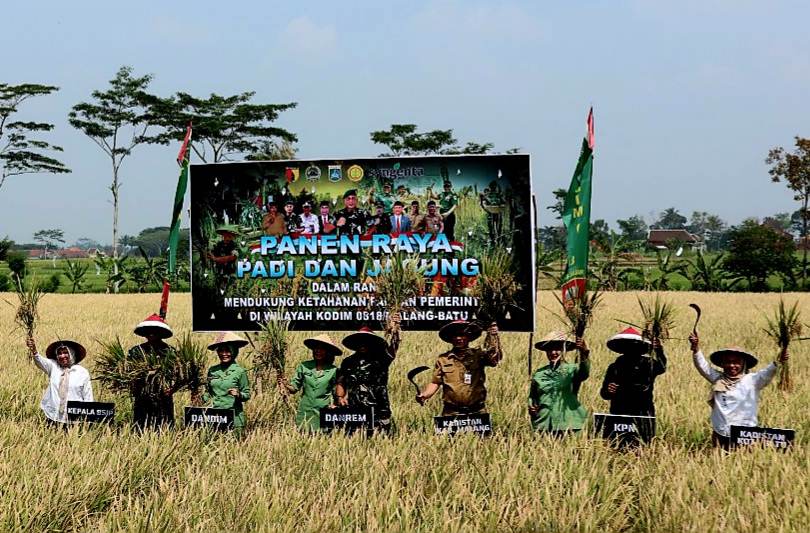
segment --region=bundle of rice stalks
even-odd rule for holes
[[[15,280],[14,289],[19,301],[15,315],[15,323],[25,331],[27,338],[33,338],[36,324],[39,319],[38,308],[39,301],[43,294],[35,280],[36,279],[32,279],[27,288],[19,276],[15,276]]]
[[[803,329],[803,325],[800,321],[800,312],[798,309],[798,301],[788,308],[785,303],[781,298],[776,310],[772,318],[766,315],[767,326],[763,331],[776,342],[781,352],[786,351],[792,339],[797,339],[801,340],[801,334]],[[792,391],[792,383],[790,375],[789,363],[785,361],[780,366],[779,374],[778,389],[784,391]]]
[[[594,311],[602,303],[602,295],[597,287],[597,290],[584,292],[581,297],[564,302],[560,296],[555,293],[555,297],[561,305],[563,311],[562,315],[554,313],[567,327],[571,335],[575,338],[583,337],[588,326],[592,323]],[[579,355],[577,351],[576,362],[578,362]]]
[[[382,268],[376,279],[376,298],[383,300],[388,317],[384,326],[387,337],[399,333],[399,323],[392,320],[392,315],[406,309],[409,300],[418,296],[423,293],[425,285],[423,270],[419,266],[419,255],[405,255],[401,252],[391,256],[387,268]]]
[[[136,353],[131,355],[122,345],[119,338],[109,342],[101,342],[103,349],[96,361],[95,376],[113,392],[121,393],[136,392],[158,398],[168,389],[175,391],[189,390],[194,398],[198,395],[203,384],[207,355],[205,346],[194,341],[189,333],[179,340],[177,347],[172,347],[164,353],[159,353],[149,350],[138,349]]]
[[[586,291],[580,298],[575,298],[564,303],[559,295],[555,295],[563,310],[563,314],[564,322],[569,325],[571,333],[575,338],[584,336],[585,331],[592,321],[594,310],[602,303],[602,295],[598,289],[590,292]]]
[[[512,256],[503,249],[496,249],[490,253],[484,255],[481,260],[481,272],[478,278],[475,292],[479,299],[479,306],[478,313],[479,319],[483,322],[491,323],[504,318],[509,308],[516,306],[516,296],[521,287],[519,283],[516,282],[512,266]]]
[[[287,390],[283,383],[284,381],[286,362],[290,346],[289,321],[279,318],[266,321],[259,336],[260,347],[254,355],[254,370],[257,383],[257,389],[261,392],[265,381],[269,381],[270,371],[274,372],[280,393],[286,398]],[[283,317],[285,313],[285,307],[280,307],[275,310],[277,317]]]
[[[644,300],[640,297],[637,298],[641,310],[643,321],[642,332],[642,336],[650,341],[657,340],[662,342],[670,338],[670,332],[675,326],[676,309],[673,303],[663,299],[660,294],[656,294],[652,300]]]

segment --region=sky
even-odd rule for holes
[[[296,109],[283,113],[276,124],[298,135],[299,158],[370,156],[385,151],[369,140],[369,131],[386,129],[393,123],[415,123],[423,130],[452,128],[459,142],[493,142],[497,151],[517,147],[531,155],[534,190],[540,206],[552,204],[551,190],[569,185],[584,132],[588,107],[595,106],[596,132],[592,217],[610,222],[640,213],[649,222],[665,208],[674,207],[687,216],[695,210],[717,214],[730,223],[795,210],[798,206],[784,185],[771,183],[764,159],[772,146],[792,147],[794,136],[810,137],[810,33],[806,28],[810,7],[806,0],[761,2],[752,0],[602,1],[325,1],[164,2],[149,0],[126,4],[89,0],[74,2],[32,0],[4,5],[0,36],[0,83],[45,83],[61,87],[58,93],[28,101],[17,118],[52,122],[56,128],[43,138],[64,148],[61,158],[74,172],[64,175],[39,174],[10,177],[0,191],[0,236],[30,243],[35,230],[63,228],[68,244],[81,237],[111,243],[112,214],[110,161],[93,142],[67,123],[67,114],[75,103],[89,100],[92,90],[104,89],[121,65],[131,65],[137,74],[154,74],[150,90],[165,97],[181,90],[199,96],[255,91],[258,103],[298,102]],[[121,167],[120,233],[135,234],[145,227],[168,225],[178,171],[174,160],[179,146],[137,148]],[[541,207],[539,225],[555,223]]]

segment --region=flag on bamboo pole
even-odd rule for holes
[[[565,199],[562,219],[567,231],[567,259],[565,271],[562,280],[562,297],[563,303],[581,297],[585,292],[589,250],[589,240],[591,189],[593,166],[594,126],[593,109],[591,108],[587,121],[588,130],[587,135],[583,140],[580,155]]]
[[[169,247],[168,270],[169,274],[174,274],[176,267],[176,259],[179,242],[180,224],[183,205],[188,182],[189,160],[188,146],[191,139],[192,127],[189,123],[183,143],[177,157],[177,162],[181,166],[181,170],[176,189],[170,228],[169,243]]]

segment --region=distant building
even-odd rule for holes
[[[657,249],[666,249],[672,243],[677,242],[696,250],[698,249],[703,250],[705,246],[704,242],[696,235],[690,233],[684,229],[650,229],[647,241],[648,246]]]

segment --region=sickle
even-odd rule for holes
[[[420,366],[415,368],[414,368],[407,372],[407,376],[408,380],[412,383],[416,390],[418,396],[422,392],[414,379],[416,375],[430,368],[427,366]]]
[[[701,317],[701,309],[698,305],[694,303],[690,303],[689,306],[690,307],[695,310],[697,317],[696,315],[696,320],[693,329],[693,333],[697,335],[697,328],[699,321]]]

